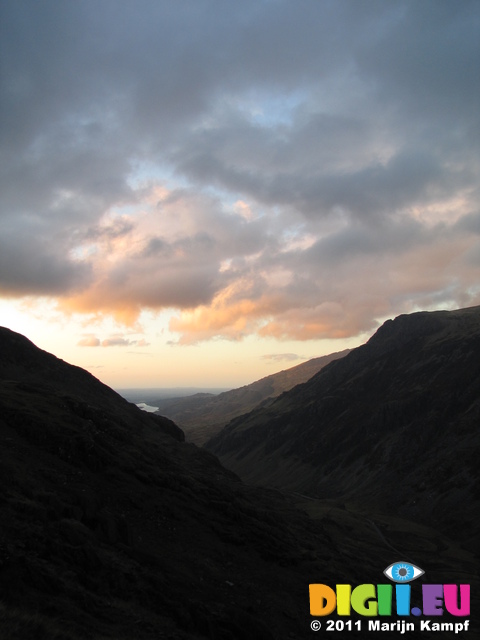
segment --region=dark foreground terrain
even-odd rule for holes
[[[183,434],[171,421],[142,412],[86,372],[40,350],[21,335],[0,328],[0,639],[5,640],[150,640],[169,639],[259,640],[319,637],[310,630],[308,586],[312,582],[358,584],[384,582],[383,569],[401,556],[425,569],[427,582],[470,582],[478,595],[472,552],[434,529],[391,516],[357,510],[337,499],[310,500],[291,493],[245,486],[233,473],[226,471],[212,454],[183,441]],[[348,637],[372,637],[365,631],[348,633]],[[398,638],[398,633],[382,633],[382,638]],[[472,598],[472,611],[478,610],[478,602]],[[438,637],[426,631],[417,637]],[[445,632],[441,638],[459,637]]]

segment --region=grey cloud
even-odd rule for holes
[[[398,19],[389,21],[379,33],[373,46],[369,43],[359,49],[357,59],[360,69],[376,81],[376,94],[389,103],[401,100],[404,108],[418,117],[419,111],[425,118],[434,113],[434,121],[439,118],[453,121],[463,118],[457,124],[469,128],[477,118],[474,113],[474,105],[480,102],[480,90],[478,80],[478,62],[480,51],[477,34],[480,26],[480,16],[478,4],[470,0],[454,3],[444,0],[417,3],[413,1],[396,4],[392,9]]]
[[[116,336],[106,339],[101,342],[102,347],[122,346],[122,347],[126,346],[130,346],[137,343],[136,341],[132,341],[125,338],[121,336]]]
[[[7,219],[3,226],[0,238],[0,291],[12,295],[31,295],[35,294],[44,295],[61,295],[71,291],[78,291],[89,285],[92,280],[91,264],[71,260],[64,246],[58,246],[56,240],[62,240],[49,234],[49,229],[45,230],[40,222],[25,216],[15,220]]]
[[[185,173],[201,183],[206,182],[249,195],[264,204],[294,206],[308,216],[329,214],[336,207],[344,207],[355,216],[362,217],[395,212],[416,203],[426,203],[433,196],[438,197],[475,182],[475,174],[467,167],[448,167],[453,162],[434,149],[425,147],[429,139],[402,146],[391,158],[382,162],[375,148],[375,122],[366,120],[317,115],[296,126],[280,127],[281,131],[265,130],[245,121],[226,122],[225,126],[203,131],[187,140],[186,148],[178,149],[173,157],[181,174]]]
[[[302,359],[299,355],[292,353],[280,353],[278,354],[267,354],[262,356],[262,359],[275,362],[281,362],[283,361],[290,362]]]
[[[466,232],[480,235],[480,212],[468,214],[459,219],[455,225],[455,229],[460,232]]]
[[[468,251],[464,257],[465,264],[472,267],[479,268],[480,266],[480,243],[477,243]],[[475,299],[473,295],[471,299]],[[471,291],[474,291],[473,286]],[[478,285],[477,290],[478,292]]]
[[[478,125],[480,106],[478,75],[480,6],[476,1],[404,0],[397,2],[344,0],[321,2],[186,0],[180,3],[148,0],[68,3],[27,1],[3,3],[1,24],[0,289],[9,294],[85,295],[86,306],[175,306],[187,308],[210,303],[223,288],[250,278],[249,294],[257,301],[272,290],[267,274],[280,266],[295,273],[290,282],[275,286],[279,314],[290,308],[316,309],[333,294],[325,282],[336,268],[341,302],[363,320],[350,326],[371,326],[373,314],[350,292],[356,281],[347,267],[373,257],[398,256],[442,244],[450,227],[460,239],[478,231]],[[151,176],[143,177],[141,167],[149,166],[172,192],[151,215],[152,224],[143,230],[136,216],[104,221],[110,207],[143,207]],[[416,221],[412,212],[448,199],[462,203],[462,220],[429,225]],[[236,200],[245,200],[255,212],[250,221],[230,213]],[[378,284],[378,298],[397,300],[413,297],[392,279],[398,289],[390,294]],[[99,254],[75,260],[79,244],[97,242]],[[309,246],[288,248],[288,233],[312,237]],[[172,229],[181,214],[183,227],[172,234],[159,224],[170,214]],[[132,251],[112,257],[116,242],[123,239]],[[475,248],[463,250],[475,265]],[[373,306],[384,311],[389,302]],[[445,282],[453,276],[446,268]]]
[[[248,222],[239,215],[233,215],[227,211],[217,197],[199,193],[194,190],[179,189],[174,191],[162,202],[161,213],[177,217],[177,209],[187,209],[186,219],[186,225],[194,228],[189,234],[183,233],[174,241],[167,241],[163,238],[152,238],[149,245],[144,249],[148,252],[161,249],[162,253],[174,251],[180,249],[195,262],[200,258],[203,263],[222,260],[228,258],[244,257],[262,250],[269,239],[269,221],[262,219],[255,219]]]
[[[124,287],[119,287],[118,298],[126,301],[135,301],[150,308],[171,307],[187,308],[210,302],[220,286],[216,268],[211,266],[193,265],[189,268],[179,269],[172,268],[159,271],[153,274],[144,273],[142,277],[131,277]],[[117,296],[113,295],[112,300]]]
[[[172,249],[168,242],[160,237],[155,236],[150,238],[145,246],[142,250],[140,256],[146,258],[155,258],[161,255],[168,256],[168,257],[172,255]]]
[[[130,222],[124,219],[116,219],[110,225],[102,226],[89,227],[80,239],[87,241],[103,239],[116,239],[130,234],[134,229],[134,225]]]

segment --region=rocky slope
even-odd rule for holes
[[[333,360],[340,358],[347,354],[349,350],[344,351],[312,359],[298,365],[263,378],[251,384],[224,392],[217,395],[201,393],[186,397],[165,399],[152,397],[149,401],[154,405],[159,407],[158,414],[167,416],[173,420],[184,430],[187,440],[200,446],[217,433],[232,419],[250,411],[259,405],[268,403],[281,394],[299,384],[305,382]]]
[[[417,313],[386,322],[366,344],[327,366],[309,381],[284,394],[272,404],[233,421],[205,446],[247,481],[296,491],[318,497],[332,496],[432,525],[475,549],[478,541],[480,509],[478,492],[480,411],[480,307],[450,312]]]
[[[471,582],[474,596],[478,593],[471,555],[434,530],[397,518],[357,511],[335,500],[309,500],[276,491],[245,486],[234,474],[225,470],[213,455],[181,440],[183,435],[172,422],[138,410],[86,372],[40,350],[22,336],[0,328],[0,637],[4,640],[293,640],[311,637],[307,584],[318,581],[333,585],[339,580],[354,584],[384,581],[382,570],[399,556],[414,559],[432,582]],[[348,637],[369,638],[371,633],[351,631]],[[425,640],[436,636],[425,631],[418,636]],[[382,633],[382,638],[397,638],[397,633]]]
[[[141,412],[83,370],[73,367],[42,351],[20,335],[0,329],[0,475],[2,490],[0,505],[0,625],[2,638],[118,638],[274,638],[284,627],[293,634],[301,619],[308,617],[304,569],[314,565],[318,534],[306,517],[275,495],[253,492],[223,468],[212,455],[182,442],[181,432],[171,421]]]

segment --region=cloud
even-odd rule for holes
[[[216,295],[248,269],[246,262],[262,251],[269,241],[267,226],[263,220],[246,219],[243,207],[238,213],[236,205],[229,209],[222,205],[217,198],[185,190],[169,191],[165,189],[159,194],[155,190],[155,198],[150,195],[152,202],[142,212],[132,215],[128,222],[123,216],[118,233],[112,233],[106,224],[83,237],[77,251],[94,263],[95,279],[92,285],[62,300],[63,307],[72,310],[86,312],[101,310],[111,313],[124,322],[134,324],[142,308],[159,309],[170,307],[185,309],[210,303]],[[104,228],[109,232],[98,231]]]
[[[92,334],[89,334],[84,336],[78,341],[77,346],[86,347],[96,347],[100,346],[101,342],[100,341],[97,337]]]
[[[86,334],[78,341],[77,346],[86,347],[120,347],[131,346],[144,347],[150,344],[144,339],[136,340],[132,340],[120,334],[116,334],[106,339],[101,340],[93,334]]]
[[[119,346],[123,347],[126,346],[130,346],[136,343],[127,339],[120,335],[105,339],[101,342],[101,347],[112,347]]]
[[[263,360],[271,361],[275,363],[284,361],[289,362],[295,361],[303,358],[297,354],[291,353],[280,353],[276,354],[267,354],[262,356]]]
[[[201,0],[173,4],[164,0],[66,3],[29,1],[2,6],[2,49],[0,187],[0,294],[7,297],[50,296],[67,312],[103,313],[134,327],[143,309],[171,312],[170,328],[183,344],[222,337],[237,341],[250,334],[279,338],[347,337],[374,328],[379,319],[418,308],[480,303],[478,218],[479,204],[478,68],[480,8],[477,1],[357,2],[349,0],[327,3],[247,0],[238,4]],[[101,341],[118,346],[133,343],[122,335]]]

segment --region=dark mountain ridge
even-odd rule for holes
[[[302,514],[277,495],[249,490],[212,455],[182,441],[181,432],[171,421],[141,411],[87,373],[35,347],[29,340],[6,329],[0,329],[0,608],[1,639],[152,638],[277,638],[285,626],[293,633],[302,618],[308,622],[308,607],[303,570],[316,562],[314,550],[323,534]],[[285,622],[279,618],[283,610],[291,612]]]
[[[138,409],[109,387],[101,382],[90,373],[79,367],[72,365],[37,347],[24,336],[0,326],[0,380],[10,380],[23,384],[22,391],[44,391],[45,395],[53,392],[56,396],[63,393],[70,394],[74,391],[75,401],[84,404],[82,411],[87,412],[101,406],[103,410],[107,409],[115,416],[121,418],[124,412],[136,417],[137,421],[145,419]],[[151,416],[156,426],[180,441],[185,441],[184,434],[173,421],[161,416]]]
[[[478,493],[480,404],[480,307],[448,312],[423,312],[401,316],[384,324],[367,343],[327,366],[307,382],[285,393],[272,404],[232,421],[224,430],[206,444],[224,463],[247,481],[300,492],[316,497],[332,496],[433,525],[474,549],[478,543],[480,506]]]
[[[334,583],[336,574],[358,583],[365,574],[349,539],[351,525],[322,525],[297,509],[292,500],[276,492],[247,487],[233,474],[225,470],[211,453],[181,441],[182,433],[171,421],[141,411],[87,373],[35,347],[28,339],[7,329],[0,329],[0,634],[2,640],[107,640],[185,640],[207,638],[215,640],[246,640],[302,637],[309,628],[308,584],[321,577]],[[379,554],[382,563],[372,571],[372,581],[392,557],[387,545],[368,543],[362,552],[372,565]],[[345,543],[341,557],[334,557],[330,526]],[[364,523],[354,519],[354,526],[365,527]]]
[[[181,434],[172,422],[138,410],[86,372],[40,350],[22,336],[0,328],[0,637],[4,640],[264,640],[297,640],[311,636],[307,586],[313,582],[357,584],[384,581],[382,570],[398,557],[413,558],[427,573],[429,582],[472,582],[472,611],[477,605],[472,556],[433,529],[371,513],[359,513],[334,500],[309,500],[276,491],[246,486],[232,473],[225,470],[211,453],[181,441]],[[369,632],[352,630],[348,637],[370,637]],[[381,638],[397,638],[397,632],[386,633]],[[434,637],[432,633],[421,632],[422,640]]]

